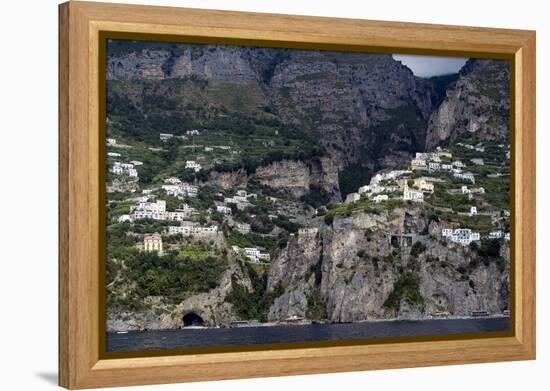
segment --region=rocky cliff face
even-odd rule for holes
[[[280,320],[294,315],[340,322],[387,318],[418,318],[445,313],[450,316],[469,316],[471,312],[481,310],[496,315],[508,308],[508,266],[484,261],[471,248],[440,241],[435,234],[439,229],[434,221],[430,221],[422,207],[413,206],[378,215],[361,213],[348,218],[336,219],[332,227],[323,227],[317,234],[301,235],[292,241],[273,262],[269,274],[268,286],[272,288],[279,284],[285,285],[285,293],[276,299],[268,314],[271,320]],[[418,242],[424,244],[428,249],[416,255],[411,244]],[[502,256],[508,258],[508,249],[502,247]],[[424,234],[414,236],[411,232],[419,232]]]
[[[426,140],[426,148],[431,149],[444,140],[452,141],[462,135],[475,135],[481,139],[507,139],[509,135],[509,110],[510,106],[509,95],[509,65],[508,61],[494,60],[470,59],[463,68],[455,85],[448,89],[445,98],[429,118]]]

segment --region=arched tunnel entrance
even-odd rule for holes
[[[182,317],[184,327],[197,326],[204,326],[204,320],[200,316],[193,312],[190,312],[185,315]]]

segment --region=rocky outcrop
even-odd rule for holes
[[[248,180],[248,176],[244,168],[239,170],[224,172],[212,171],[209,176],[208,181],[209,184],[219,186],[224,189],[230,189],[235,188],[246,187]]]
[[[162,297],[152,296],[147,298],[144,303],[147,309],[139,311],[121,311],[111,307],[107,317],[107,331],[153,330],[168,329],[178,329],[184,326],[184,317],[189,314],[195,314],[201,318],[205,326],[212,327],[228,327],[232,321],[237,320],[233,306],[225,300],[232,288],[233,278],[248,289],[253,290],[252,285],[248,276],[235,261],[231,261],[229,267],[221,276],[217,287],[207,292],[192,295],[177,304],[168,302]]]
[[[248,175],[244,169],[225,172],[211,171],[209,175],[207,183],[211,185],[217,185],[224,189],[244,188],[251,179],[279,191],[287,192],[289,194],[298,199],[310,191],[310,186],[315,186],[322,189],[331,196],[333,201],[341,201],[338,180],[338,166],[334,164],[331,159],[325,157],[317,159],[312,159],[304,161],[292,160],[283,160],[272,163],[268,165],[257,167],[254,173]]]
[[[461,71],[459,77],[454,86],[448,88],[445,98],[431,116],[428,125],[426,140],[426,148],[431,149],[444,140],[452,141],[461,135],[468,134],[475,134],[481,139],[507,139],[509,135],[509,110],[510,106],[509,95],[509,62],[501,60],[470,59]]]
[[[303,161],[281,160],[283,161],[273,163],[267,166],[263,166],[256,169],[254,176],[254,178],[263,184],[276,189],[283,189],[288,191],[295,197],[299,197],[308,192],[310,183],[310,169]]]
[[[293,315],[311,317],[312,309],[321,305],[323,311],[317,312],[333,323],[386,318],[415,319],[444,314],[448,316],[470,316],[472,311],[486,311],[490,314],[501,314],[507,307],[508,267],[481,260],[476,252],[467,247],[442,241],[436,237],[428,234],[430,222],[422,207],[412,206],[378,214],[360,213],[347,218],[336,218],[332,227],[324,227],[317,235],[300,235],[289,244],[271,264],[268,285],[272,290],[278,283],[285,286],[285,293],[276,299],[268,314],[271,320],[284,319]],[[425,243],[427,250],[417,255],[411,255],[411,244],[417,242]],[[508,259],[507,247],[502,247],[502,256]],[[398,294],[399,286],[406,286],[403,294]],[[390,297],[395,297],[396,303],[388,302]],[[470,260],[470,264],[464,264],[465,260]],[[412,232],[424,233],[419,235]]]

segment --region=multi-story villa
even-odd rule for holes
[[[270,254],[268,253],[262,253],[259,249],[255,248],[244,248],[244,255],[248,258],[253,262],[258,262],[261,260],[265,260],[269,261],[270,259]]]
[[[143,250],[149,252],[156,252],[160,255],[164,254],[163,253],[163,249],[162,238],[159,234],[155,233],[156,234],[147,235],[144,237]]]
[[[406,184],[403,190],[403,200],[409,200],[417,202],[423,202],[424,198],[424,195],[422,191],[420,191],[414,190],[409,188]]]
[[[180,234],[184,236],[189,236],[193,235],[200,236],[209,236],[216,235],[218,231],[218,227],[214,225],[202,227],[203,226],[184,225],[179,226],[169,226],[168,229],[169,234]]]

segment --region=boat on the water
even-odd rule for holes
[[[231,322],[230,325],[231,328],[248,327],[258,327],[262,326],[262,322],[261,324],[258,320],[237,320]]]
[[[476,311],[472,311],[471,314],[472,317],[484,317],[488,316],[488,312],[483,310],[480,310]]]
[[[300,325],[307,324],[311,324],[311,321],[307,320],[304,318],[296,315],[292,315],[284,320],[282,323],[285,324],[296,324]]]

